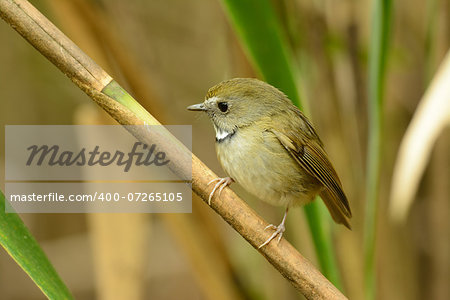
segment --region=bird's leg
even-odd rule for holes
[[[285,212],[284,216],[281,223],[277,226],[276,226],[272,224],[268,225],[264,230],[266,230],[270,228],[275,230],[273,234],[262,244],[257,248],[259,249],[266,245],[278,235],[278,243],[279,243],[285,230],[285,222],[287,215],[288,211],[288,207]]]
[[[235,181],[230,177],[225,177],[223,178],[217,178],[212,180],[207,184],[209,185],[214,182],[218,181],[216,185],[214,187],[212,191],[209,196],[208,202],[209,206],[211,204],[211,200],[213,196],[218,187],[219,189],[219,196],[224,188],[229,185]]]

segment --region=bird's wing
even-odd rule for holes
[[[276,130],[271,130],[275,135],[284,147],[302,168],[324,185],[326,189],[321,194],[322,197],[334,220],[339,223],[349,227],[346,217],[351,218],[352,215],[348,201],[344,193],[339,179],[325,152],[319,144],[313,140],[307,139],[297,130],[291,130],[287,133]]]

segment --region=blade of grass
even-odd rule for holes
[[[294,73],[291,66],[289,51],[278,20],[273,8],[268,0],[222,0],[226,12],[230,19],[234,29],[237,33],[245,50],[253,65],[267,82],[275,86],[281,90],[300,108],[302,107],[301,102],[295,81]],[[305,211],[321,269],[325,276],[334,284],[341,289],[341,283],[332,244],[331,236],[327,234],[325,226],[325,221],[322,217],[322,211],[327,211],[324,206],[319,205],[318,200],[305,207]]]
[[[342,290],[340,275],[331,238],[330,233],[326,225],[326,220],[322,217],[330,214],[319,196],[317,196],[315,201],[305,207],[305,212],[315,248],[321,269],[324,274],[329,280],[335,284],[335,286]]]
[[[222,0],[227,14],[230,19],[234,29],[237,33],[240,39],[246,53],[255,68],[266,81],[283,91],[297,106],[301,107],[298,91],[295,82],[290,60],[285,42],[281,33],[279,22],[275,15],[273,8],[268,0]]]
[[[391,7],[391,0],[375,0],[372,19],[372,30],[369,53],[369,75],[368,100],[369,136],[367,158],[366,205],[365,228],[365,277],[366,299],[375,299],[375,256],[376,234],[377,202],[379,194],[378,192],[381,162],[382,136],[382,113],[386,63],[389,36]]]
[[[16,213],[5,213],[5,208],[8,204],[5,200],[4,194],[0,190],[0,243],[8,253],[29,276],[49,299],[73,299],[68,289],[63,282],[39,245],[20,218]]]

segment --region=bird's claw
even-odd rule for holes
[[[219,189],[219,196],[224,188],[229,185],[233,182],[233,179],[230,177],[226,177],[222,178],[216,178],[210,181],[208,184],[209,185],[214,182],[218,181],[215,185],[212,191],[209,196],[208,200],[208,204],[211,205],[211,200],[218,187]]]
[[[279,243],[285,230],[284,222],[277,226],[276,226],[272,224],[266,226],[264,230],[270,229],[274,229],[275,230],[273,234],[262,244],[257,248],[259,249],[266,245],[278,235],[277,243]]]
[[[277,228],[278,227],[272,224],[270,224],[263,229],[266,230],[270,228],[271,229],[272,229],[276,230]]]

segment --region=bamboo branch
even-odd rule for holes
[[[54,64],[99,105],[121,124],[128,125],[138,125],[142,124],[155,125],[161,124],[141,106],[128,94],[101,68],[95,63],[27,1],[23,0],[0,0],[0,16],[26,39],[31,44]],[[271,243],[258,251],[287,279],[308,299],[346,299],[321,273],[290,244],[283,238],[279,244]],[[162,151],[165,151],[171,162],[170,168],[181,177],[185,178],[192,173],[192,190],[197,193],[206,203],[210,192],[209,181],[218,177],[167,131],[149,136],[140,136],[144,133],[133,132],[144,140],[151,139],[152,143],[158,145]],[[226,187],[220,196],[213,199],[211,207],[255,248],[268,238],[269,232],[263,231],[267,223],[230,189]]]

